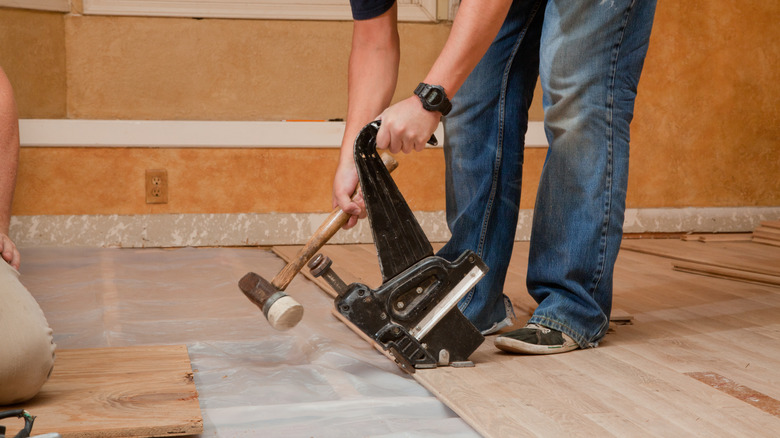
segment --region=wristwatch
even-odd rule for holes
[[[424,108],[429,111],[439,111],[444,117],[452,110],[452,105],[447,96],[442,86],[426,84],[421,82],[416,88],[414,92],[420,99]]]

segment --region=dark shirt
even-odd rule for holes
[[[363,20],[377,17],[390,9],[396,0],[350,0],[353,18],[356,20]]]

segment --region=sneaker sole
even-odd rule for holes
[[[553,354],[571,351],[579,348],[577,344],[571,345],[539,345],[531,344],[500,336],[494,340],[494,345],[500,350],[513,353],[530,354],[534,354],[538,355],[545,354]]]

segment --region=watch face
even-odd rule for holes
[[[432,105],[436,105],[440,104],[442,100],[442,96],[439,90],[433,89],[432,88],[426,97],[427,102]]]

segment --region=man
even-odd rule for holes
[[[0,68],[0,405],[19,403],[27,400],[36,395],[49,376],[53,367],[55,346],[52,337],[52,332],[39,305],[19,281],[20,254],[8,235],[12,200],[15,184],[19,150],[19,140],[18,121],[12,88],[4,72]]]
[[[334,203],[353,216],[347,227],[365,214],[361,205],[347,198],[358,182],[351,159],[353,138],[362,125],[379,115],[383,122],[377,136],[377,147],[406,152],[419,151],[444,115],[447,204],[447,220],[453,237],[438,254],[449,259],[468,248],[478,253],[490,268],[490,272],[459,304],[460,310],[486,335],[510,325],[513,314],[503,289],[518,217],[524,139],[529,108],[537,76],[541,79],[546,132],[549,144],[534,211],[527,280],[528,293],[540,304],[525,327],[495,337],[496,346],[505,351],[530,354],[549,354],[596,346],[608,329],[611,306],[613,269],[622,236],[628,166],[629,130],[639,77],[647,50],[656,0],[565,1],[561,0],[462,0],[447,43],[416,93],[386,109],[394,90],[399,55],[395,4],[390,0],[351,0],[355,22],[349,70],[349,108],[340,161],[334,180]],[[430,100],[429,90],[452,98],[452,111]]]

